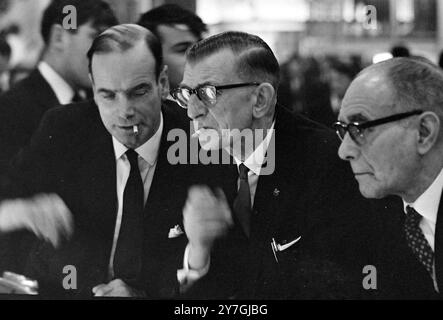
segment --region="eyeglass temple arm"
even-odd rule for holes
[[[416,110],[409,112],[395,115],[380,119],[372,121],[365,122],[361,124],[355,124],[361,129],[363,129],[383,124],[403,119],[409,117],[413,115],[418,115],[423,113],[425,111],[421,110]]]

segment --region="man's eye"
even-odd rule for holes
[[[142,89],[139,89],[133,92],[133,95],[136,96],[143,96],[145,95],[150,91],[146,88]]]
[[[114,100],[115,98],[115,94],[113,93],[102,93],[101,96],[103,99],[108,100]]]

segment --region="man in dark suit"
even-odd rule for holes
[[[183,80],[179,88],[173,91],[173,95],[181,106],[187,108],[189,117],[193,119],[202,148],[215,153],[219,150],[227,150],[233,165],[223,164],[219,166],[224,178],[222,189],[212,189],[202,186],[190,190],[184,212],[184,226],[189,241],[186,251],[183,271],[180,275],[181,288],[187,298],[244,298],[253,299],[270,298],[285,299],[308,298],[358,298],[362,287],[362,269],[370,261],[369,229],[372,223],[348,169],[333,156],[339,141],[330,130],[299,116],[293,116],[275,103],[280,70],[277,61],[269,46],[257,36],[239,32],[226,32],[203,40],[192,47],[188,53]]]
[[[87,90],[91,90],[88,75],[86,54],[93,40],[100,32],[113,25],[117,24],[117,20],[109,6],[105,1],[87,0],[53,0],[43,14],[41,26],[41,32],[45,45],[41,60],[35,70],[26,78],[0,97],[0,119],[2,119],[2,125],[0,129],[0,146],[2,150],[0,157],[0,178],[4,172],[11,158],[18,152],[20,148],[26,145],[35,131],[43,115],[47,110],[60,104],[66,104],[80,100]],[[64,6],[74,6],[76,10],[76,19],[77,25],[71,29],[65,29],[63,20],[72,21],[64,10]]]
[[[172,166],[166,154],[171,144],[167,139],[169,130],[186,127],[180,114],[174,114],[171,108],[160,108],[168,93],[166,69],[162,63],[160,42],[148,30],[136,25],[120,25],[107,30],[95,39],[88,54],[95,101],[54,108],[46,114],[29,147],[21,152],[11,178],[7,199],[0,206],[0,228],[5,231],[26,228],[48,241],[38,243],[31,254],[26,274],[39,281],[40,293],[57,296],[132,296],[146,295],[156,297],[164,286],[155,284],[165,280],[177,283],[176,271],[182,263],[183,255],[181,216],[188,185],[194,176],[188,166]],[[65,266],[75,266],[77,282],[73,290],[65,288]],[[63,239],[62,234],[68,235],[68,242]],[[173,254],[177,247],[181,254]]]
[[[382,198],[391,195],[400,197],[397,211],[387,215],[379,215],[380,238],[377,263],[379,298],[421,299],[440,298],[443,287],[443,217],[442,189],[443,185],[443,72],[426,59],[396,58],[369,67],[361,72],[353,82],[345,95],[336,128],[342,142],[339,151],[339,156],[350,163],[361,192],[367,198]]]

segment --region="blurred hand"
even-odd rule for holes
[[[101,284],[97,286],[92,289],[95,297],[145,297],[144,292],[135,289],[129,286],[123,281],[120,279],[116,279],[107,284]]]
[[[8,200],[0,203],[0,231],[8,232],[23,229],[27,229],[33,232],[36,236],[49,242],[56,248],[59,246],[62,237],[71,238],[73,231],[73,219],[70,211],[62,199],[57,194],[40,194],[28,199],[20,199]]]
[[[214,241],[226,234],[229,229],[233,224],[232,215],[225,196],[221,189],[217,189],[215,195],[207,186],[194,186],[189,190],[187,201],[184,208],[183,217],[185,231],[188,238],[190,247],[189,258],[189,264],[191,268],[199,269],[207,263]]]

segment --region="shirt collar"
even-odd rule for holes
[[[431,222],[436,223],[438,210],[443,187],[443,168],[437,177],[434,181],[428,188],[416,201],[412,203],[408,203],[403,201],[405,211],[406,213],[406,207],[409,206],[413,207],[418,213]]]
[[[48,83],[54,92],[60,104],[62,105],[71,103],[73,97],[74,97],[75,93],[69,84],[47,63],[42,61],[39,63],[37,68],[43,77]]]
[[[258,176],[259,176],[264,163],[266,159],[265,158],[268,147],[271,140],[274,134],[275,130],[274,131],[275,121],[274,121],[271,126],[264,140],[260,144],[254,151],[243,163],[251,172]],[[239,159],[234,156],[234,159],[238,167],[243,162]]]
[[[147,141],[142,145],[135,150],[141,158],[142,157],[152,167],[156,162],[161,140],[162,133],[163,129],[163,116],[161,112],[160,117],[160,124],[158,129],[154,135]],[[121,158],[124,153],[129,149],[121,143],[114,137],[112,137],[114,150],[116,159],[117,160]]]

